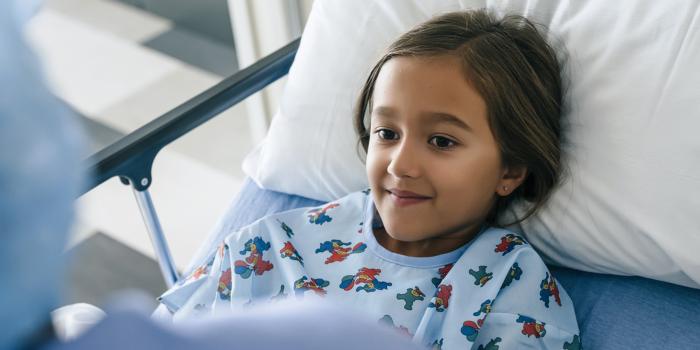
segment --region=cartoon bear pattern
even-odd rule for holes
[[[522,237],[503,229],[484,227],[472,241],[454,251],[431,257],[411,257],[393,253],[378,244],[370,228],[382,227],[369,190],[363,190],[318,207],[295,209],[265,217],[228,236],[202,265],[159,298],[173,314],[174,322],[203,314],[225,312],[288,298],[332,298],[338,305],[361,311],[368,319],[394,328],[420,344],[437,349],[513,349],[517,348],[582,349],[572,302],[535,251]]]

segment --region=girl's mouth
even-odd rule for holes
[[[405,206],[422,203],[427,201],[431,199],[431,197],[421,195],[413,192],[400,190],[396,189],[386,190],[395,205],[400,206]]]

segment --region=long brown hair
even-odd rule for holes
[[[361,91],[354,114],[354,124],[364,151],[367,152],[370,134],[365,124],[366,112],[371,109],[374,86],[382,66],[391,59],[398,56],[426,56],[453,55],[462,59],[465,77],[480,94],[486,103],[490,128],[499,146],[505,166],[523,166],[527,168],[527,176],[522,185],[506,197],[499,197],[486,220],[493,225],[501,212],[515,199],[523,198],[532,204],[523,217],[502,226],[518,223],[535,213],[544,203],[552,189],[559,180],[561,169],[561,122],[563,90],[561,67],[555,51],[546,41],[534,23],[522,16],[510,15],[499,18],[483,9],[446,13],[421,24],[399,37],[373,67]]]

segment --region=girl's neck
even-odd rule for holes
[[[446,234],[424,240],[411,242],[397,240],[391,237],[386,231],[384,227],[373,228],[373,230],[376,241],[383,247],[391,252],[406,256],[419,257],[431,257],[451,252],[468,243],[481,231],[481,226],[476,225],[454,233]]]

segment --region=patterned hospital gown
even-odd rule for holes
[[[394,328],[423,345],[437,349],[517,349],[522,348],[581,349],[580,338],[572,302],[531,246],[521,237],[503,229],[485,228],[469,243],[451,252],[431,257],[411,257],[393,253],[377,243],[370,227],[381,227],[370,191],[365,189],[319,207],[295,209],[265,217],[227,237],[202,265],[158,299],[174,314],[175,321],[203,313],[230,311],[284,298],[326,298],[363,313],[370,319]]]

